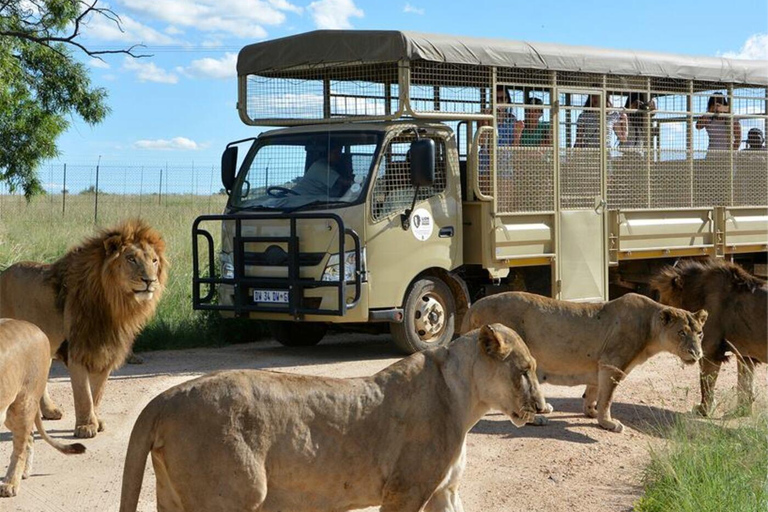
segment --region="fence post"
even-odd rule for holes
[[[160,168],[160,179],[158,193],[158,206],[162,205],[161,204],[162,192],[163,174],[163,170],[164,169]]]
[[[66,216],[65,215],[66,201],[67,190],[66,187],[67,165],[68,164],[64,163],[63,172],[63,177],[62,200],[62,217]]]
[[[94,224],[98,223],[97,219],[98,217],[98,206],[99,184],[99,172],[101,155],[99,155],[96,170],[95,198]]]

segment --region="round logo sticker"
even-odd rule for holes
[[[411,230],[416,239],[422,241],[429,239],[433,231],[434,223],[430,213],[426,209],[420,208],[413,212],[411,219]]]

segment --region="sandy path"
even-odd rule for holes
[[[648,459],[648,447],[664,442],[657,434],[657,426],[667,424],[677,415],[692,408],[698,396],[697,368],[683,367],[670,355],[660,355],[635,370],[618,389],[612,413],[627,426],[621,435],[600,430],[595,420],[581,416],[581,388],[544,386],[544,392],[555,407],[548,426],[516,429],[502,414],[492,413],[483,418],[468,435],[468,465],[462,484],[462,498],[467,512],[558,510],[601,512],[628,511],[640,494],[643,468]],[[0,512],[110,512],[118,509],[123,459],[133,422],[146,403],[160,391],[211,370],[230,368],[270,368],[307,374],[347,377],[370,375],[397,360],[386,336],[338,335],[325,340],[320,346],[304,349],[289,349],[270,342],[229,347],[143,354],[146,364],[125,366],[111,377],[101,411],[108,430],[85,442],[89,451],[83,456],[63,456],[38,439],[32,476],[22,483],[19,497],[0,500]],[[50,434],[65,441],[71,439],[74,417],[69,380],[65,369],[57,363],[52,370],[51,394],[65,412],[65,420],[45,423]],[[149,463],[139,511],[154,511],[154,477]],[[726,365],[717,385],[720,397],[735,384],[735,362]],[[10,433],[0,430],[0,470],[6,468],[10,453]],[[766,370],[761,367],[757,379],[761,384],[761,397],[765,398]]]

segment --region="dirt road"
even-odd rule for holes
[[[460,489],[466,512],[563,511],[607,512],[628,511],[641,492],[642,471],[648,459],[648,448],[664,442],[657,429],[693,407],[698,396],[697,367],[684,367],[671,355],[660,355],[638,368],[619,386],[612,414],[627,427],[621,435],[601,430],[595,421],[581,415],[581,388],[543,386],[544,392],[555,408],[548,426],[516,429],[502,414],[492,413],[483,418],[468,435],[468,466]],[[83,456],[62,456],[38,438],[32,475],[22,483],[19,497],[0,500],[0,512],[110,512],[118,509],[123,460],[131,428],[139,412],[152,397],[169,387],[209,371],[230,368],[268,368],[305,374],[347,377],[370,375],[400,358],[389,345],[387,336],[339,335],[328,338],[315,348],[291,349],[269,342],[210,349],[146,353],[144,365],[128,365],[111,377],[101,409],[108,430],[85,442],[89,451]],[[57,363],[53,368],[50,387],[53,397],[65,412],[65,420],[45,422],[48,430],[55,438],[70,440],[75,419],[67,371]],[[139,511],[154,511],[154,476],[148,463]],[[728,363],[718,381],[719,397],[735,385],[735,363]],[[0,429],[0,468],[6,468],[11,451],[9,431]],[[765,397],[766,370],[763,366],[755,380],[761,383],[760,396]]]

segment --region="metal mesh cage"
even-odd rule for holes
[[[379,119],[390,117],[399,110],[398,64],[394,63],[386,63],[378,65],[364,65],[337,67],[315,67],[291,70],[283,70],[273,75],[248,75],[245,84],[245,113],[252,124],[289,124],[293,121],[329,120],[336,118]]]
[[[401,213],[411,206],[416,190],[411,183],[409,154],[410,144],[416,137],[412,132],[406,132],[391,140],[382,155],[378,171],[372,191],[372,216],[374,220],[380,220],[394,213]],[[446,150],[445,141],[440,138],[435,138],[435,180],[432,186],[419,188],[417,197],[417,201],[424,200],[445,190],[446,184]]]
[[[487,95],[491,80],[490,68],[481,66],[460,65],[420,61],[411,63],[410,72],[410,85],[409,98],[411,110],[416,114],[436,113],[465,114],[481,114],[490,103]]]

